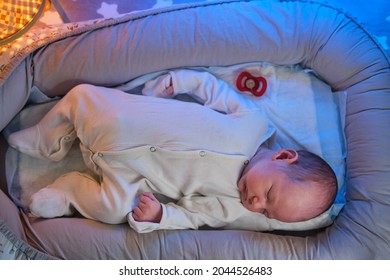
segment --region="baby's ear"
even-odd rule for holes
[[[272,160],[283,160],[290,164],[296,162],[298,159],[298,153],[296,150],[292,149],[282,149],[273,153]]]

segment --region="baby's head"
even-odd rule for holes
[[[244,170],[238,184],[240,192],[242,205],[249,210],[255,212],[262,213],[268,217],[285,222],[296,222],[308,220],[321,214],[327,210],[332,204],[337,192],[337,179],[331,167],[321,158],[316,155],[306,151],[297,151],[290,149],[283,149],[275,152],[265,148],[261,148],[258,152],[251,160]]]

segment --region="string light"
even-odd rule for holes
[[[0,3],[0,45],[6,44],[14,40],[19,37],[31,27],[40,16],[43,10],[49,8],[50,3],[45,0],[2,0]]]

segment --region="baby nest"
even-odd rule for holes
[[[27,103],[42,98],[31,94],[36,88],[49,97],[62,96],[78,84],[85,83],[110,87],[116,87],[144,75],[169,69],[187,67],[229,66],[256,61],[263,61],[278,65],[297,65],[315,71],[333,90],[347,92],[345,127],[347,158],[345,205],[331,226],[310,232],[264,232],[214,229],[158,231],[139,235],[126,225],[108,225],[81,218],[30,219],[6,196],[5,160],[6,142],[2,138],[1,153],[2,157],[0,229],[2,244],[14,249],[13,258],[54,259],[287,259],[386,259],[390,257],[390,218],[387,213],[389,208],[390,155],[388,122],[390,118],[390,73],[389,60],[377,42],[352,18],[338,10],[323,4],[299,1],[241,1],[237,0],[186,5],[137,13],[118,19],[103,20],[53,27],[34,39],[32,33],[26,34],[28,46],[11,46],[2,58],[7,57],[1,68],[1,130],[7,125]],[[110,246],[100,246],[109,242]]]

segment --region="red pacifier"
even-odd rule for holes
[[[243,92],[248,91],[252,93],[253,95],[258,97],[262,96],[265,92],[267,88],[267,82],[265,78],[263,77],[256,77],[252,75],[248,72],[242,72],[238,77],[236,83],[237,89]]]

